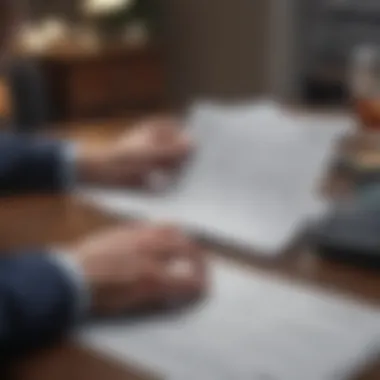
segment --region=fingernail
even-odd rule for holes
[[[190,261],[186,260],[176,260],[169,264],[169,266],[168,270],[170,275],[179,278],[189,278],[192,276],[193,272],[194,271],[193,266]]]

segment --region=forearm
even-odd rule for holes
[[[3,257],[0,261],[0,344],[1,352],[5,352],[11,357],[26,353],[31,350],[58,340],[85,312],[87,307],[84,284],[81,283],[80,273],[76,273],[77,268],[61,257],[42,252],[27,252]]]

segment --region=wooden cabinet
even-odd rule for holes
[[[1,124],[1,120],[9,120],[11,113],[12,109],[10,97],[9,90],[6,79],[0,76],[0,122]]]
[[[41,59],[41,65],[45,79],[53,121],[70,121],[84,119],[114,117],[123,116],[132,110],[139,110],[148,111],[165,108],[166,102],[166,82],[164,70],[159,52],[155,48],[133,49],[120,48],[95,54],[58,54],[46,56]]]

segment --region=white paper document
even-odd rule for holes
[[[170,380],[347,380],[380,353],[380,309],[359,304],[340,297],[335,297],[305,286],[298,286],[284,280],[260,273],[252,273],[216,260],[212,264],[212,288],[206,300],[190,309],[181,313],[161,316],[133,322],[126,320],[90,325],[81,332],[79,338],[83,344],[91,347],[114,359],[136,364]]]
[[[193,109],[189,117],[189,131],[193,136],[196,143],[195,153],[178,177],[167,189],[156,194],[133,192],[126,190],[106,190],[94,189],[83,192],[85,198],[102,209],[122,216],[174,222],[194,233],[224,243],[253,251],[257,254],[275,255],[281,252],[304,226],[310,214],[321,212],[325,204],[318,195],[319,186],[337,142],[351,128],[347,120],[327,120],[322,122],[308,118],[294,117],[286,114],[272,105],[263,105],[248,107],[222,107],[202,105]]]

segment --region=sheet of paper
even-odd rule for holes
[[[121,320],[91,325],[84,329],[78,337],[82,343],[98,350],[116,360],[134,362],[142,367],[162,375],[166,380],[238,380],[345,380],[380,353],[380,309],[355,303],[342,297],[329,295],[315,289],[297,285],[262,273],[252,273],[215,259],[212,264],[212,288],[207,299],[192,309],[176,314],[158,316],[140,321]]]
[[[315,120],[290,117],[271,105],[239,108],[226,108],[203,105],[193,110],[190,116],[189,129],[197,144],[196,152],[175,183],[166,191],[155,194],[132,193],[125,190],[113,191],[92,190],[84,193],[86,198],[103,209],[122,215],[175,222],[194,233],[266,255],[275,255],[281,252],[302,228],[310,214],[321,211],[323,204],[317,194],[319,185],[338,138],[350,128],[347,122],[319,123]]]

